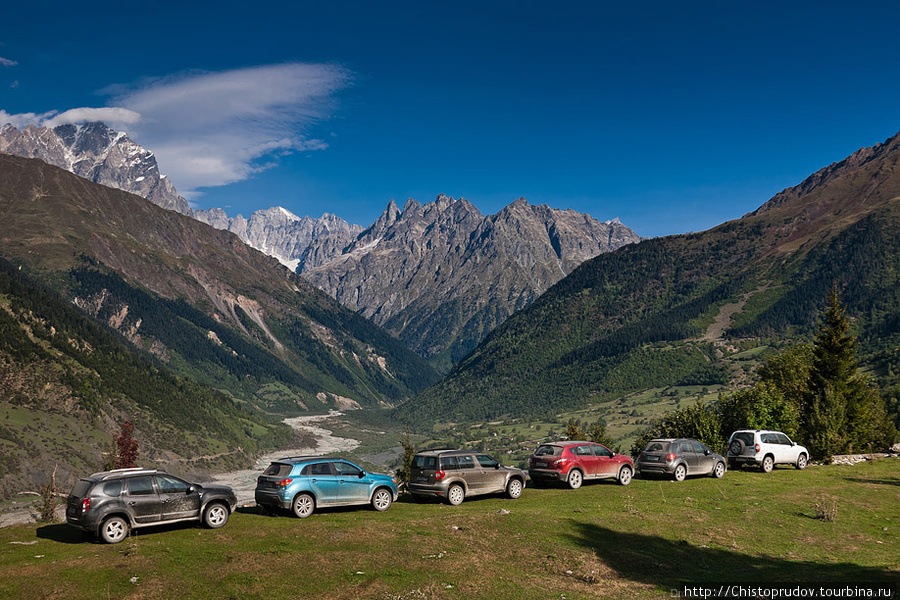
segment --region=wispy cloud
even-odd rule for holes
[[[269,159],[282,153],[326,148],[326,143],[307,136],[310,126],[330,116],[333,109],[333,94],[350,83],[350,73],[338,66],[291,63],[214,73],[191,73],[155,81],[134,90],[118,93],[110,103],[140,114],[142,118],[128,129],[141,144],[155,152],[162,172],[167,173],[181,192],[189,194],[197,188],[222,185],[242,180],[274,163]]]
[[[8,67],[17,66],[18,64],[16,61],[2,57],[0,57],[0,66],[4,66]]]
[[[61,112],[10,114],[0,110],[0,123],[9,122],[18,127],[30,124],[50,126],[88,121],[103,121],[112,127],[126,131],[134,140],[155,153],[162,173],[166,173],[182,194],[188,197],[196,196],[198,188],[224,185],[248,178],[253,174],[277,164],[277,157],[292,152],[325,149],[327,144],[308,135],[312,126],[328,118],[334,110],[334,94],[351,83],[351,74],[344,68],[334,65],[290,63],[218,72],[191,72],[142,83],[136,86],[111,86],[102,92],[112,96],[107,108],[77,108]]]

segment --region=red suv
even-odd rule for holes
[[[611,478],[615,479],[622,485],[629,485],[634,472],[633,461],[629,456],[615,453],[599,443],[583,441],[564,441],[541,444],[536,450],[529,461],[529,475],[536,486],[550,482],[566,482],[571,489],[579,488],[584,480]]]

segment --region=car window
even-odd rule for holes
[[[72,495],[80,498],[84,497],[87,493],[92,484],[90,481],[83,480],[79,480],[74,487],[72,491]]]
[[[275,463],[270,464],[268,468],[262,474],[268,476],[284,477],[288,476],[293,468],[291,464],[283,463],[279,463],[275,462]]]
[[[589,446],[580,445],[582,446],[575,446],[570,449],[572,453],[578,456],[589,456],[593,454]]]
[[[459,468],[462,469],[474,469],[475,465],[473,456],[469,455],[458,456]]]
[[[493,458],[484,454],[480,454],[476,456],[478,462],[481,467],[491,469],[495,468],[499,466],[499,462]]]
[[[732,440],[739,440],[743,442],[745,446],[750,446],[754,444],[753,435],[751,432],[738,432],[733,435]]]
[[[152,485],[152,481],[150,477],[136,477],[138,478],[133,478],[128,481],[128,487],[130,495],[151,495],[155,493]]]
[[[775,436],[777,443],[785,445],[790,445],[791,443],[790,439],[784,434],[782,433],[776,433]]]
[[[157,476],[157,483],[160,493],[187,493],[190,486],[185,482],[170,476]]]
[[[437,466],[437,458],[433,456],[415,455],[413,461],[413,468],[421,469],[426,470],[436,470]]]
[[[594,455],[600,457],[605,457],[607,458],[612,457],[613,454],[612,451],[601,445],[596,445],[588,447],[591,448]]]
[[[455,470],[459,469],[459,462],[457,456],[448,456],[444,457],[441,457],[441,469],[446,470]]]
[[[107,482],[103,487],[103,494],[107,496],[114,497],[119,496],[122,492],[124,485],[123,481],[120,480],[116,481]]]
[[[314,463],[306,466],[303,470],[302,475],[308,475],[317,476],[332,475],[331,464],[326,462],[324,463]]]
[[[557,456],[561,454],[562,448],[558,446],[546,445],[542,445],[537,448],[534,454],[537,456]]]
[[[768,433],[764,433],[762,434],[761,435],[761,442],[763,443],[772,444],[777,443],[776,437],[772,434]]]
[[[699,441],[692,441],[691,444],[693,451],[704,455],[707,450],[707,447]]]
[[[667,450],[669,444],[662,442],[650,442],[647,446],[644,451],[647,452],[662,452]]]
[[[344,462],[336,462],[331,464],[338,475],[358,477],[362,471],[354,465]]]

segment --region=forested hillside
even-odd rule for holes
[[[900,305],[900,255],[896,233],[900,225],[900,135],[858,152],[779,195],[756,212],[702,233],[649,240],[588,261],[497,330],[444,380],[398,410],[398,418],[417,423],[543,415],[625,395],[635,390],[682,383],[726,383],[746,375],[728,359],[744,348],[810,338],[830,286],[838,284],[862,344],[863,363],[875,371],[883,385],[896,384]],[[712,327],[726,307],[728,317],[717,332]]]

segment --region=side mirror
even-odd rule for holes
[[[364,471],[360,471],[358,476],[361,480],[363,478],[368,474]]]
[[[712,452],[711,450],[707,448],[704,452],[705,455],[709,456]]]
[[[186,492],[186,494],[191,494],[195,492],[196,490],[195,486],[191,485],[192,486],[189,486]]]

